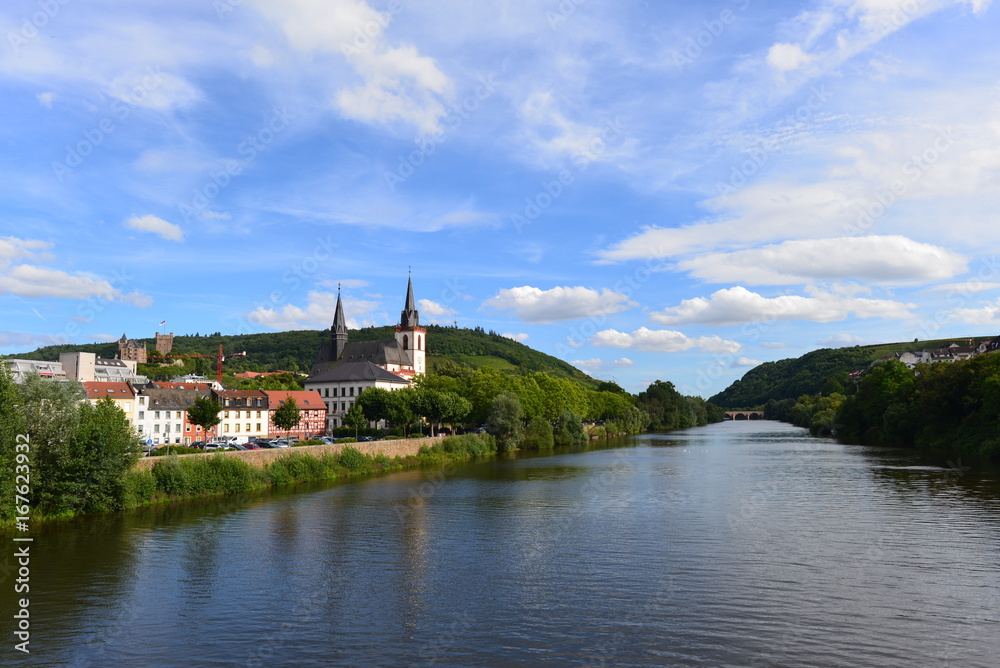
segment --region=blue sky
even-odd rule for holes
[[[818,347],[1000,333],[1000,122],[1000,17],[988,0],[879,0],[666,2],[389,0],[172,0],[165,2],[37,0],[5,3],[0,11],[0,87],[4,101],[0,126],[0,353],[22,352],[44,344],[152,336],[154,332],[266,332],[329,326],[339,282],[351,326],[394,324],[402,305],[410,265],[422,321],[492,328],[637,392],[659,377],[690,393],[709,397],[762,361],[795,357]]]

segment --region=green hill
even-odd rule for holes
[[[850,382],[846,375],[864,368],[873,361],[902,352],[942,347],[954,343],[964,346],[968,345],[969,337],[963,338],[926,341],[893,343],[833,349],[818,349],[797,358],[764,363],[752,369],[725,390],[710,398],[710,402],[722,407],[731,409],[761,407],[770,400],[795,399],[805,394],[817,394],[827,389],[827,383],[834,378],[834,384]],[[972,337],[976,345],[982,341],[990,341],[995,337]]]
[[[541,371],[559,377],[590,383],[597,382],[589,376],[566,362],[494,333],[482,330],[428,325],[427,330],[427,360],[429,369],[442,360],[451,360],[477,367],[489,367],[514,373]],[[236,335],[201,335],[175,336],[173,350],[174,354],[214,354],[221,343],[227,353],[246,352],[248,356],[227,359],[224,371],[229,374],[244,371],[267,371],[282,370],[307,372],[313,363],[323,340],[329,336],[329,330],[298,330],[284,332]],[[117,355],[117,343],[46,346],[27,353],[5,356],[30,359],[56,361],[62,352],[84,351],[96,353],[99,357],[112,358]],[[381,340],[394,338],[394,327],[386,326],[349,331],[349,341]],[[198,372],[214,375],[214,360],[191,360],[198,363]],[[154,349],[155,339],[136,339],[146,342],[148,350]]]

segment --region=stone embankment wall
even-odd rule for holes
[[[328,453],[338,454],[346,446],[350,446],[369,456],[383,454],[391,458],[399,456],[408,456],[417,454],[421,446],[437,443],[445,438],[440,436],[431,438],[405,439],[337,444],[339,443],[308,446],[238,451],[212,452],[178,455],[182,458],[212,457],[218,454],[241,459],[258,468],[281,457],[308,453],[318,457]],[[136,466],[140,469],[151,468],[161,457],[142,457]]]

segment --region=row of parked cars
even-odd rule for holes
[[[224,450],[249,450],[273,448],[283,448],[290,447],[303,440],[297,437],[291,437],[272,439],[259,437],[251,439],[243,443],[238,443],[235,437],[221,437],[207,441],[194,441],[188,447],[209,451]],[[321,437],[317,439],[329,444],[335,443],[338,439],[330,437]],[[376,440],[369,436],[361,436],[357,440],[361,442]]]

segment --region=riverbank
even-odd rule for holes
[[[348,444],[333,443],[287,448],[277,448],[253,450],[195,453],[176,456],[181,460],[213,457],[217,455],[238,459],[258,468],[262,468],[281,457],[309,454],[317,457],[328,454],[339,454]],[[385,441],[356,442],[348,445],[371,458],[381,455],[391,458],[416,456],[422,447],[432,447],[447,437],[439,436],[416,439],[397,439]],[[147,457],[140,458],[136,465],[137,470],[151,469],[163,456]]]

